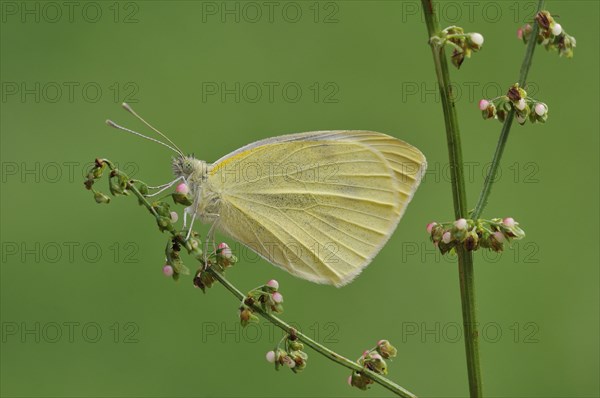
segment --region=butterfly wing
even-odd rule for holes
[[[242,148],[215,162],[210,169],[207,187],[221,198],[217,226],[220,230],[253,250],[272,263],[299,277],[315,282],[341,286],[351,281],[367,265],[389,239],[419,183],[425,166],[425,159],[421,152],[404,142],[384,134],[366,131],[323,131],[288,135],[260,141]]]

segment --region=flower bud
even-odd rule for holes
[[[397,349],[393,346],[390,344],[388,340],[381,340],[379,341],[378,341],[376,350],[384,359],[392,358],[396,357],[397,353]]]
[[[442,237],[442,242],[446,244],[450,243],[452,240],[452,236],[450,231],[448,231],[444,233]]]
[[[479,101],[479,105],[478,105],[480,110],[486,110],[490,104],[490,102],[484,99],[482,99]]]
[[[505,237],[504,236],[500,231],[496,231],[491,235],[489,240],[490,248],[495,251],[499,252],[503,250],[503,242],[505,241]]]
[[[173,211],[171,212],[170,213],[170,217],[172,222],[174,223],[178,221],[178,216],[177,212]]]
[[[546,104],[540,102],[536,104],[534,109],[536,114],[539,116],[543,116],[547,113],[548,109],[546,105]]]
[[[176,192],[171,195],[174,202],[186,206],[191,206],[193,203],[191,199],[185,194]]]
[[[521,111],[525,109],[526,105],[526,103],[524,99],[522,98],[518,100],[516,104],[516,108]]]
[[[172,266],[167,264],[167,265],[164,266],[162,270],[164,275],[168,277],[170,277],[174,274],[174,270]]]
[[[428,224],[427,223],[426,229],[429,234],[431,234],[433,229],[437,224],[436,222],[432,222]]]
[[[283,302],[283,298],[282,294],[278,292],[274,292],[272,295],[272,298],[275,303],[279,304]]]
[[[276,359],[274,351],[270,351],[266,353],[266,360],[270,363],[274,363]]]
[[[559,36],[562,32],[562,27],[560,24],[556,23],[555,23],[552,28],[551,31],[554,36]]]
[[[175,192],[184,195],[188,195],[189,191],[189,189],[188,185],[184,183],[180,183],[176,188]]]
[[[227,243],[223,242],[218,245],[217,249],[218,249],[219,256],[226,259],[231,259],[233,256],[232,252],[230,248]]]
[[[240,320],[241,324],[244,328],[246,326],[251,322],[258,322],[259,320],[257,316],[253,314],[253,313],[250,308],[249,308],[245,306],[240,309]]]
[[[295,351],[299,351],[303,350],[304,346],[302,343],[297,340],[294,340],[289,343],[291,349]]]
[[[362,390],[367,390],[368,386],[373,383],[373,381],[361,373],[355,372],[353,372],[350,378],[350,385],[358,388]]]
[[[365,364],[368,368],[377,373],[382,374],[387,374],[387,365],[381,355],[377,353],[371,353],[369,358],[365,359]]]
[[[296,366],[296,362],[289,356],[285,356],[283,359],[283,363],[291,369],[295,367]]]
[[[277,280],[272,279],[267,282],[266,285],[267,286],[275,290],[277,290],[279,288],[279,284]]]
[[[460,219],[459,219],[454,222],[454,226],[459,230],[463,230],[467,228],[468,224],[466,219],[462,218]]]
[[[105,203],[103,204],[108,204],[110,201],[110,197],[107,196],[100,192],[95,192],[94,194],[94,198],[97,203],[100,204]]]
[[[174,229],[174,228],[169,217],[160,216],[158,217],[157,218],[157,224],[159,228],[160,231],[162,232],[166,230],[170,231]]]
[[[479,237],[475,231],[474,230],[470,232],[469,232],[466,237],[464,241],[464,247],[469,251],[477,250],[478,246]]]
[[[477,48],[481,47],[484,41],[484,37],[479,33],[471,33],[469,37],[471,41]]]
[[[513,228],[516,224],[515,220],[511,217],[507,217],[502,220],[502,222],[505,226],[509,228]]]

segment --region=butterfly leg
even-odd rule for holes
[[[180,180],[184,178],[181,176],[168,183],[159,186],[153,187],[148,187],[154,189],[159,189],[159,190],[151,194],[145,195],[147,197],[152,197],[157,195],[171,187]]]
[[[194,222],[196,217],[196,212],[194,212],[194,214],[192,216],[191,223],[190,221],[190,226],[186,235],[186,242],[190,238],[193,227]]]
[[[215,219],[211,225],[207,234],[206,237],[204,244],[204,261],[205,267],[207,263],[208,265],[208,247],[209,243],[212,243],[212,252],[216,252],[216,247],[214,237],[215,227],[218,221],[219,214],[209,214],[206,216],[212,217],[216,218]]]

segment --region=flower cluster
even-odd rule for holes
[[[206,259],[207,264],[197,270],[193,281],[194,286],[199,288],[205,293],[206,288],[210,288],[216,281],[212,273],[211,273],[206,270],[210,267],[214,267],[221,272],[223,272],[229,267],[237,263],[238,259],[232,252],[231,248],[224,241],[217,246],[215,251],[207,258],[198,259],[203,263]],[[193,239],[195,239],[194,234],[192,234],[192,245],[194,245]]]
[[[87,190],[91,190],[93,192],[95,201],[99,204],[106,204],[110,203],[110,197],[109,197],[101,192],[94,189],[93,186],[96,180],[101,178],[108,164],[102,160],[97,158],[95,161],[94,167],[89,171],[84,182],[84,185]],[[117,193],[112,191],[112,177],[110,182],[109,187],[114,197]],[[125,186],[122,191],[124,195],[126,191],[126,181]]]
[[[363,367],[376,373],[386,375],[388,372],[387,364],[385,359],[390,359],[396,357],[397,351],[395,347],[390,344],[388,340],[379,340],[374,348],[364,351],[361,357],[356,361]],[[361,371],[354,371],[348,378],[348,384],[365,391],[373,381]]]
[[[189,269],[184,265],[183,261],[180,256],[181,246],[179,241],[175,238],[169,239],[169,241],[165,250],[166,262],[162,270],[164,275],[171,278],[176,281],[179,280],[180,275],[189,275],[190,273]]]
[[[470,58],[471,54],[480,50],[484,40],[483,36],[479,33],[464,33],[463,28],[456,26],[450,26],[442,31],[440,35],[431,39],[434,44],[441,46],[449,42],[453,46],[453,50],[451,58],[452,63],[459,69],[465,58]]]
[[[286,336],[280,341],[275,350],[267,352],[266,357],[267,361],[276,365],[275,366],[276,370],[278,370],[280,366],[285,366],[291,369],[295,374],[305,369],[307,364],[308,356],[303,350],[304,346],[297,338],[296,333],[293,328],[288,336]],[[282,343],[284,347],[281,349]]]
[[[432,241],[442,254],[446,254],[460,245],[470,252],[482,248],[486,248],[498,252],[503,251],[505,242],[522,239],[525,235],[524,231],[519,227],[517,222],[512,218],[508,217],[503,219],[497,218],[491,220],[479,219],[475,220],[462,218],[450,223],[442,223],[432,222],[427,225],[427,231],[430,235]]]
[[[279,313],[283,312],[283,295],[278,291],[279,287],[279,282],[273,279],[267,282],[266,284],[251,290],[241,304],[240,309],[240,319],[242,326],[246,326],[250,322],[258,321],[258,319],[253,313],[253,307],[258,306],[263,311],[267,313]]]
[[[540,122],[543,123],[547,120],[548,114],[548,106],[544,103],[536,100],[528,96],[526,91],[516,82],[508,91],[506,95],[491,99],[483,99],[479,101],[479,108],[484,119],[489,119],[494,118],[503,123],[508,113],[511,109],[515,109],[515,118],[522,126],[528,120],[532,123]]]
[[[535,17],[535,22],[539,27],[537,38],[537,43],[543,45],[548,51],[553,50],[558,51],[559,55],[568,58],[573,58],[573,50],[576,46],[576,39],[572,36],[568,35],[559,23],[557,23],[548,11],[540,11]],[[527,24],[517,30],[517,35],[525,44],[530,40],[533,29],[532,24]]]

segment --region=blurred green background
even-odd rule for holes
[[[453,218],[444,127],[431,56],[418,2],[370,1],[221,2],[169,1],[30,2],[3,1],[1,26],[1,155],[2,159],[1,228],[1,395],[8,397],[77,396],[132,397],[391,396],[378,385],[366,393],[346,386],[348,371],[309,350],[309,367],[301,374],[273,370],[263,357],[282,335],[263,322],[243,331],[237,323],[237,301],[219,285],[202,294],[186,277],[176,284],[162,275],[164,237],[158,233],[151,218],[130,198],[118,198],[108,206],[97,206],[82,184],[86,167],[96,156],[108,157],[151,185],[171,180],[170,154],[165,148],[105,127],[106,117],[141,131],[148,131],[119,107],[124,99],[187,151],[210,162],[252,141],[286,133],[327,129],[368,129],[392,134],[420,148],[430,161],[428,173],[393,238],[357,280],[342,289],[315,285],[295,278],[241,250],[242,261],[227,276],[244,291],[276,277],[286,298],[284,318],[345,356],[355,358],[383,337],[397,345],[400,354],[390,367],[390,378],[422,397],[466,396],[467,385],[456,262],[436,254],[425,232],[426,222]],[[485,395],[497,397],[590,397],[599,395],[598,154],[599,2],[587,1],[550,1],[546,6],[579,44],[571,61],[538,48],[530,75],[530,93],[550,106],[547,125],[515,125],[485,217],[515,217],[528,235],[500,256],[476,253],[476,275]],[[452,72],[462,132],[470,206],[474,205],[502,125],[481,119],[477,100],[501,95],[517,79],[524,48],[515,30],[533,15],[535,2],[474,2],[440,2],[441,25],[457,24],[485,35],[484,49]]]

